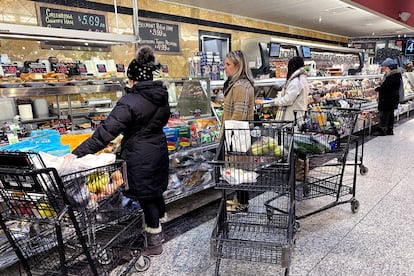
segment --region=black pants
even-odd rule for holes
[[[163,196],[158,197],[150,199],[143,200],[139,200],[139,202],[143,210],[147,227],[154,228],[158,228],[159,226],[159,221],[160,217],[164,217],[166,210],[165,202]]]
[[[382,130],[387,131],[389,132],[393,130],[394,124],[394,110],[379,110],[380,119],[380,123],[379,125]]]

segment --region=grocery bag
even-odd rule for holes
[[[249,126],[249,122],[245,121],[229,120],[224,121],[225,135],[225,141],[226,151],[231,152],[235,152],[246,153],[250,149],[251,145],[251,139]]]

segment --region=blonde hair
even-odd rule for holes
[[[237,69],[235,73],[231,76],[231,83],[234,83],[240,79],[246,79],[250,82],[253,87],[254,83],[254,79],[250,69],[248,66],[247,61],[244,54],[241,50],[235,50],[237,51],[232,51],[228,53],[227,52],[226,58],[227,58],[235,65]]]

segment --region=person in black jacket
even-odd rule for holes
[[[167,188],[168,182],[169,158],[167,144],[163,129],[170,116],[170,108],[168,100],[167,84],[159,80],[153,80],[153,72],[157,66],[152,47],[144,46],[138,50],[136,57],[131,62],[127,70],[128,84],[129,88],[126,88],[126,94],[120,98],[116,105],[107,117],[95,131],[91,137],[76,148],[72,153],[78,157],[97,152],[105,148],[114,138],[123,133],[120,157],[126,161],[128,182],[129,189],[125,192],[127,196],[138,201],[143,209],[145,220],[145,230],[147,237],[147,247],[144,254],[149,255],[157,255],[162,253],[162,246],[163,236],[160,221],[165,215],[165,202],[162,194]]]
[[[394,110],[398,108],[399,100],[399,95],[400,85],[402,81],[402,76],[400,71],[396,63],[391,58],[387,58],[381,65],[384,69],[385,73],[385,77],[382,82],[380,86],[374,89],[378,92],[378,107],[380,118],[379,127],[378,131],[373,133],[374,135],[381,136],[390,135],[394,135],[393,129],[394,125]]]

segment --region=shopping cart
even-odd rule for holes
[[[38,274],[57,275],[107,275],[125,259],[125,270],[119,272],[119,275],[124,275],[134,267],[138,271],[146,270],[150,264],[149,258],[141,254],[145,244],[145,238],[143,234],[143,215],[141,210],[137,210],[122,208],[121,192],[124,187],[126,178],[124,161],[59,177],[55,168],[45,168],[43,161],[38,154],[22,152],[0,152],[0,195],[2,200],[0,211],[0,225],[21,262],[28,275]]]
[[[293,134],[293,122],[267,121],[242,122],[238,121],[226,122],[218,152],[214,163],[216,188],[222,190],[222,198],[218,214],[211,238],[211,255],[216,261],[216,275],[220,275],[220,266],[223,260],[229,261],[236,260],[276,264],[285,269],[285,274],[288,274],[291,261],[293,246],[295,218],[294,173],[292,138]],[[250,198],[247,210],[242,212],[227,210],[226,201],[234,190],[240,190],[249,192]],[[264,204],[271,199],[282,212],[269,214]]]
[[[316,208],[296,217],[296,219],[300,219],[344,203],[350,203],[352,212],[357,212],[359,208],[359,202],[355,197],[357,168],[365,168],[362,163],[362,156],[359,151],[361,147],[360,138],[356,135],[354,131],[359,112],[358,109],[333,108],[331,109],[324,109],[308,110],[302,115],[296,117],[296,127],[297,131],[294,136],[294,144],[297,161],[296,188],[296,199],[303,200],[324,197],[334,198],[318,208]],[[349,153],[351,149],[353,154]]]

